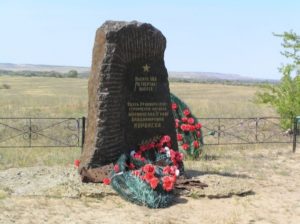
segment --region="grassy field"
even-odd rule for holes
[[[0,117],[77,117],[87,116],[87,79],[58,78],[26,77],[16,77],[0,76],[0,85],[4,84],[9,85],[10,89],[0,89]],[[253,86],[233,86],[218,84],[208,84],[170,83],[171,91],[184,100],[198,117],[245,117],[268,116],[275,115],[275,112],[270,107],[258,105],[252,102],[254,95],[258,88]],[[17,167],[39,165],[51,165],[72,163],[80,154],[80,148],[51,148],[50,150],[45,148],[0,148],[0,169],[5,169],[11,167]]]
[[[10,77],[0,76],[0,84],[6,84],[10,86],[10,89],[0,89],[0,117],[28,117],[26,116],[37,117],[41,116],[48,117],[80,117],[86,115],[87,101],[87,79],[58,78],[24,77]],[[170,90],[184,100],[192,109],[195,114],[199,117],[241,117],[264,116],[276,115],[274,111],[271,107],[258,105],[252,102],[254,95],[258,88],[254,86],[234,86],[218,84],[180,83],[170,83]]]
[[[100,221],[104,223],[159,223],[163,224],[178,223],[206,223],[235,224],[272,223],[300,223],[300,201],[299,196],[300,176],[299,149],[294,155],[291,151],[291,145],[278,145],[244,145],[212,147],[205,147],[205,156],[199,161],[185,160],[185,169],[188,174],[209,184],[208,193],[217,196],[213,199],[201,196],[201,192],[192,192],[187,196],[183,196],[177,199],[174,206],[166,209],[153,210],[131,204],[114,195],[98,196],[93,192],[97,189],[99,191],[108,186],[96,185],[88,196],[73,198],[63,197],[59,194],[38,197],[23,193],[29,190],[41,190],[46,186],[50,187],[57,178],[65,173],[66,179],[70,177],[65,168],[74,169],[66,164],[71,164],[80,154],[80,148],[0,148],[0,223],[15,223],[17,219],[20,223],[96,223]],[[7,84],[10,88],[0,89],[0,117],[80,117],[86,115],[87,101],[87,80],[82,79],[0,77],[0,85]],[[259,87],[233,86],[217,84],[202,84],[170,83],[171,91],[184,100],[198,117],[248,117],[271,116],[277,115],[271,107],[258,105],[252,102],[255,93]],[[244,188],[251,189],[251,194],[241,195],[229,193]],[[61,184],[59,189],[69,189],[67,184]]]
[[[75,117],[79,117],[86,114],[87,102],[87,80],[85,79],[58,78],[24,77],[0,77],[0,84],[6,84],[10,86],[10,89],[0,89],[0,102],[1,106],[0,111],[0,117]]]

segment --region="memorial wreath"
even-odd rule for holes
[[[114,190],[125,199],[134,203],[152,208],[161,208],[169,206],[172,202],[174,197],[173,191],[178,177],[183,174],[184,170],[183,160],[184,156],[190,156],[194,158],[198,157],[201,153],[203,142],[201,129],[202,125],[192,113],[186,104],[173,94],[171,94],[172,109],[176,127],[177,135],[177,141],[181,147],[178,152],[172,149],[172,140],[170,136],[166,135],[159,137],[155,137],[139,145],[129,153],[123,153],[114,164],[113,169],[109,177],[102,179],[102,182],[107,185],[111,185]],[[76,160],[74,165],[78,168],[80,161]],[[204,185],[200,183],[202,188]]]

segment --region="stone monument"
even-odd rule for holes
[[[173,149],[178,151],[174,118],[172,114],[168,78],[168,74],[164,62],[164,53],[166,46],[166,39],[161,32],[150,24],[133,21],[134,22],[106,21],[97,31],[93,51],[92,67],[88,85],[88,97],[89,95],[87,129],[84,144],[84,149],[81,158],[80,170],[101,167],[116,161],[122,153],[128,153],[136,148],[140,144],[165,135],[171,136]]]

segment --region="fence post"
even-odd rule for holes
[[[84,142],[85,136],[85,124],[86,118],[84,117],[82,117],[82,134],[81,139],[82,137],[81,142],[81,154],[83,151]]]
[[[298,120],[295,116],[294,120],[293,129],[294,129],[293,132],[293,153],[297,152],[296,151],[297,137],[297,130],[298,132],[297,127]]]
[[[218,118],[218,146],[220,144],[220,140],[221,132],[220,134],[221,128],[220,124],[221,126],[220,122],[220,118]]]
[[[258,140],[258,126],[259,118],[256,118],[255,121],[255,141],[257,144]]]
[[[31,147],[32,141],[31,136],[32,138],[32,126],[31,128],[32,125],[31,118],[29,118],[29,131],[28,129],[29,133],[28,136],[29,134],[29,147]]]

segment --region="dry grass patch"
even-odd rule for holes
[[[74,160],[79,158],[81,152],[81,148],[0,148],[0,170],[16,167],[44,166],[43,165],[49,166],[62,165],[73,164]]]

